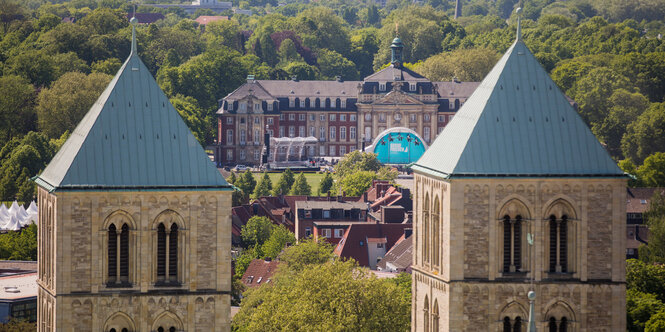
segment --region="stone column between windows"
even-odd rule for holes
[[[122,230],[122,228],[119,228],[120,232],[116,231],[116,254],[115,252],[116,260],[116,266],[115,281],[116,285],[121,283],[120,276],[120,267],[121,269],[120,257]],[[115,230],[118,230],[117,226]]]
[[[560,258],[560,253],[561,245],[560,240],[561,220],[557,218],[555,226],[556,224],[556,266],[555,270],[557,273],[561,273],[562,271],[561,263]]]
[[[164,278],[165,282],[171,281],[170,280],[169,266],[170,254],[170,228],[168,228],[169,232],[165,230],[165,274]]]
[[[510,263],[509,272],[516,272],[515,264],[514,260],[515,248],[515,240],[514,236],[515,232],[515,220],[511,219],[509,220],[510,234]]]

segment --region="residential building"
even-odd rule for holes
[[[222,177],[137,54],[134,26],[130,55],[113,79],[42,173],[37,176],[39,214],[37,331],[230,331],[231,253],[231,187]]]
[[[270,282],[273,275],[276,271],[280,263],[279,261],[266,260],[260,259],[254,259],[247,268],[241,279],[241,281],[246,287],[251,288],[258,287],[262,285]]]
[[[31,261],[0,261],[0,324],[7,323],[9,319],[26,320],[30,322],[35,322],[37,318],[37,262]]]
[[[338,256],[345,259],[353,258],[361,266],[369,267],[370,269],[375,270],[379,261],[383,259],[386,254],[405,233],[410,233],[412,228],[412,224],[386,224],[364,223],[354,223],[349,226],[341,239],[335,248],[334,253]]]
[[[653,196],[658,193],[665,193],[665,188],[627,188],[626,211],[627,216],[626,223],[626,259],[638,258],[638,250],[640,246],[648,244],[649,232],[645,221],[643,215],[649,208]]]
[[[350,224],[360,222],[367,222],[367,206],[366,202],[350,201],[339,199],[335,201],[296,201],[296,214],[295,235],[297,240],[303,239],[312,236],[316,237],[323,236],[335,244],[341,237],[340,230],[346,229]],[[318,233],[314,234],[314,225],[316,222]]]
[[[534,320],[538,331],[626,331],[626,281],[625,268],[626,176],[610,157],[522,40],[518,18],[517,38],[450,123],[414,166],[414,203],[412,331],[524,331],[529,317],[528,291],[535,291]]]
[[[377,270],[381,271],[394,272],[398,273],[403,272],[411,273],[411,269],[413,254],[413,239],[411,231],[406,228],[405,233],[385,255],[384,258],[377,263]]]
[[[215,149],[215,159],[218,165],[240,163],[254,165],[259,164],[264,145],[261,138],[267,132],[272,137],[314,137],[318,142],[290,156],[285,156],[286,160],[301,159],[326,156],[337,157],[371,144],[384,132],[391,128],[403,128],[418,135],[420,141],[430,144],[478,86],[478,82],[432,82],[420,75],[402,66],[401,54],[403,47],[400,38],[395,38],[391,46],[393,57],[391,65],[359,81],[346,81],[339,79],[328,81],[301,81],[295,77],[291,80],[256,80],[250,75],[245,83],[222,99],[218,112],[218,137]],[[286,154],[286,146],[276,153]]]

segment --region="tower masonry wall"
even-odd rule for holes
[[[40,261],[38,311],[38,331],[108,331],[112,328],[127,328],[131,331],[152,331],[161,326],[190,331],[230,331],[231,249],[231,191],[113,191],[103,192],[81,191],[58,191],[51,193],[39,187],[39,202],[48,202],[53,209],[53,213],[40,213],[39,225],[54,225],[44,229],[45,235],[39,238],[38,251],[44,260],[53,259],[52,268]],[[157,228],[159,223],[178,224],[177,243],[177,260],[177,277],[165,284],[157,275]],[[125,224],[129,226],[128,277],[121,282],[109,278],[109,227],[113,223],[119,229]],[[50,287],[48,280],[55,280]]]
[[[526,294],[533,287],[537,294],[536,306],[538,329],[546,329],[548,319],[566,317],[569,331],[625,331],[625,178],[472,178],[446,179],[416,174],[414,200],[414,256],[413,260],[414,302],[412,306],[413,331],[423,331],[425,298],[429,301],[429,328],[438,326],[440,331],[501,330],[504,317],[519,318],[525,323],[528,318],[528,302]],[[503,227],[506,215],[512,220],[520,217],[519,232],[507,236]],[[550,228],[552,215],[566,226],[564,237]],[[514,261],[509,271],[503,261],[514,255]],[[432,319],[436,300],[438,309],[438,322]],[[513,254],[504,255],[504,250],[514,250]],[[553,239],[561,239],[559,244],[549,243]],[[553,269],[551,260],[556,259],[557,267]],[[533,246],[528,243],[528,236],[533,237]],[[503,243],[512,237],[513,244]]]

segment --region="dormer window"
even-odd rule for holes
[[[255,103],[254,106],[254,110],[255,112],[259,112],[261,109],[261,104],[259,103]]]
[[[295,100],[293,99],[289,99],[289,106],[290,108],[294,108],[295,106]]]
[[[416,88],[417,84],[415,83],[410,83],[410,91],[412,92],[416,91]]]
[[[331,108],[335,108],[336,106],[336,99],[332,99],[331,102]]]
[[[229,101],[228,104],[228,110],[232,111],[233,109],[234,103],[231,101]]]
[[[379,82],[379,91],[385,91],[386,89],[386,84],[385,82],[381,82],[380,84]]]
[[[271,103],[267,103],[267,109],[268,111],[272,111],[273,109],[273,104]]]
[[[246,102],[241,102],[239,105],[240,112],[241,111],[246,111],[247,106]]]
[[[305,108],[305,99],[300,99],[299,104],[300,102],[300,108]]]
[[[347,100],[343,99],[341,101],[340,107],[342,108],[346,108],[346,101]]]

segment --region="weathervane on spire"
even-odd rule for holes
[[[521,13],[522,9],[523,8],[519,7],[516,9],[517,19],[517,31],[516,38],[518,41],[521,40]]]

